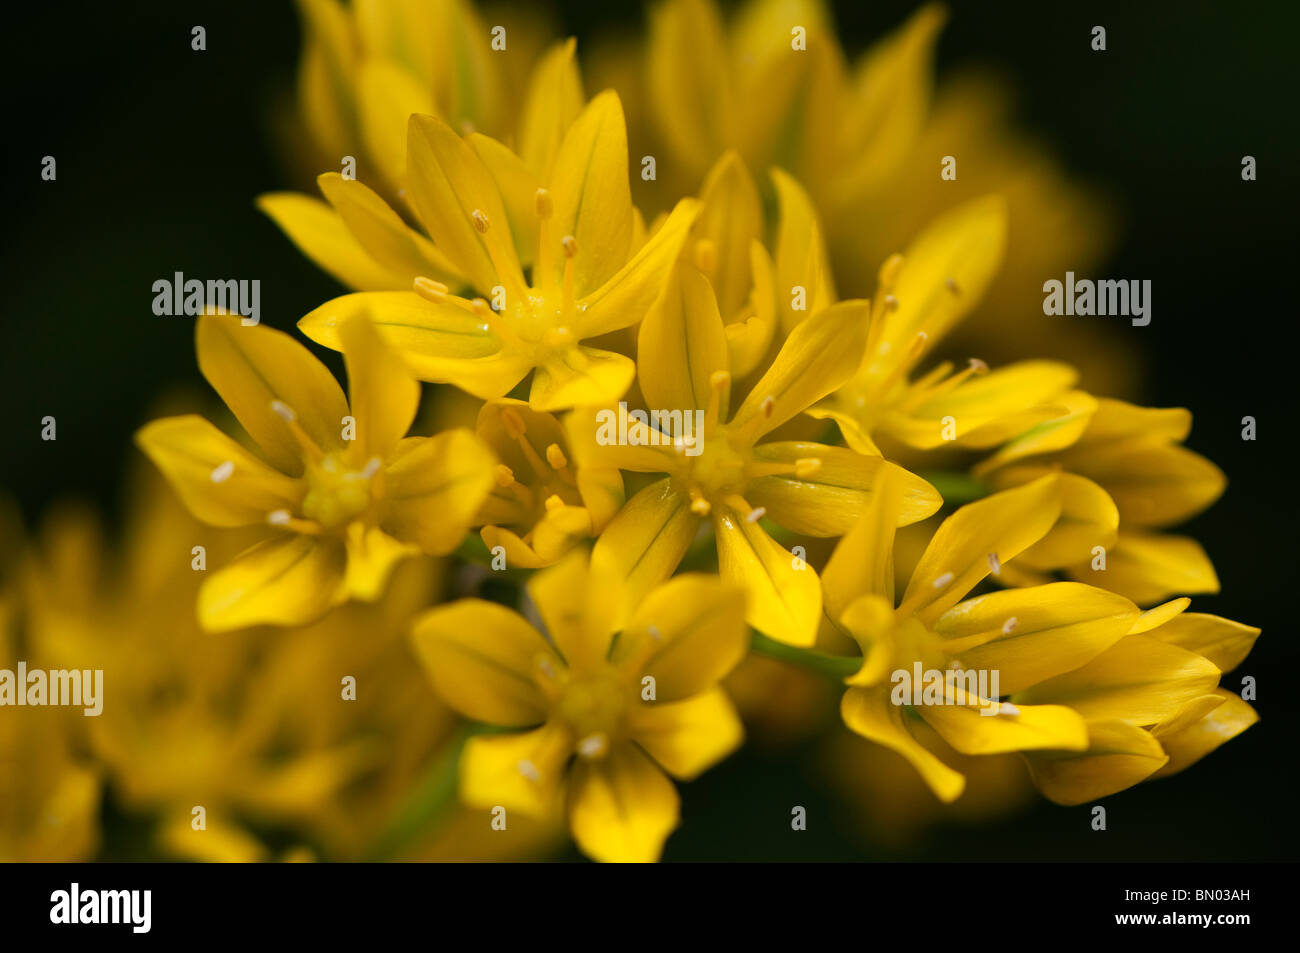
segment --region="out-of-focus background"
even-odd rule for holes
[[[1225,497],[1185,528],[1213,557],[1224,593],[1195,599],[1192,607],[1262,627],[1265,633],[1240,671],[1258,678],[1261,723],[1183,774],[1108,799],[1108,831],[1091,832],[1087,807],[1064,809],[1033,798],[991,819],[923,826],[924,792],[877,811],[872,791],[892,783],[887,761],[848,788],[825,769],[844,760],[827,747],[755,745],[682,789],[684,826],[668,843],[665,859],[855,859],[1233,860],[1295,858],[1297,843],[1292,800],[1297,722],[1295,596],[1297,490],[1294,215],[1300,207],[1300,144],[1294,119],[1296,9],[1291,4],[1125,4],[1100,12],[1044,3],[955,4],[937,50],[940,81],[974,66],[993,67],[1015,94],[1019,129],[1048,146],[1071,176],[1102,194],[1116,225],[1111,252],[1079,276],[1151,279],[1154,320],[1143,329],[1116,318],[1019,316],[1025,321],[1086,322],[1102,326],[1116,352],[1138,357],[1126,396],[1149,405],[1190,407],[1196,419],[1188,446],[1214,460],[1230,477]],[[165,392],[204,387],[194,365],[191,318],[153,316],[151,283],[178,270],[191,276],[261,278],[263,321],[283,329],[340,288],[311,265],[252,204],[261,192],[296,186],[276,118],[292,86],[301,36],[291,3],[156,2],[26,4],[7,11],[3,40],[6,163],[0,404],[6,420],[0,488],[16,500],[29,529],[59,500],[77,497],[98,507],[111,527],[123,503],[133,433]],[[646,13],[636,5],[586,1],[553,5],[556,34],[579,37],[578,54],[606,33],[644,34]],[[915,3],[833,3],[842,43],[851,55],[906,19]],[[787,820],[792,804],[808,807],[808,831],[794,834]],[[58,441],[42,442],[39,421],[48,414],[58,419]],[[1107,27],[1107,51],[1089,49],[1090,30]],[[1244,155],[1257,158],[1258,181],[1241,181]],[[1241,440],[1242,416],[1258,420],[1258,440]],[[207,29],[207,51],[191,51],[190,29]],[[57,158],[57,181],[41,181],[41,159]],[[1035,287],[1060,273],[1019,276]]]

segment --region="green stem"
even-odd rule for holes
[[[752,635],[751,649],[757,654],[776,659],[840,680],[852,675],[858,671],[862,663],[862,659],[858,657],[839,656],[789,645],[775,640],[755,630]]]
[[[967,473],[958,471],[921,471],[917,475],[931,483],[943,498],[945,505],[959,505],[980,499],[989,494],[991,489],[985,482]]]
[[[453,737],[449,745],[437,756],[367,853],[369,859],[381,861],[398,858],[404,849],[411,846],[455,806],[457,797],[459,760],[466,741],[476,733],[472,725],[461,728]]]

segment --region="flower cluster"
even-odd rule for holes
[[[349,392],[294,336],[216,313],[197,320],[197,364],[244,432],[233,438],[198,416],[164,417],[141,428],[136,440],[198,521],[239,532],[249,547],[209,571],[196,596],[198,626],[243,638],[252,626],[290,627],[258,639],[297,653],[263,672],[314,664],[323,627],[398,699],[410,672],[426,678],[439,702],[377,705],[374,720],[464,717],[473,727],[446,751],[464,808],[507,826],[516,815],[564,825],[582,852],[596,860],[657,860],[680,817],[675,779],[691,780],[737,750],[749,725],[799,718],[797,693],[751,690],[756,656],[813,672],[838,694],[843,727],[905,758],[942,803],[962,797],[969,759],[1018,754],[1043,796],[1078,805],[1186,768],[1257,720],[1248,703],[1218,683],[1245,658],[1259,630],[1188,609],[1191,595],[1217,592],[1215,569],[1196,541],[1164,532],[1213,503],[1226,484],[1218,468],[1184,446],[1191,415],[1093,395],[1073,365],[1024,353],[1011,362],[953,361],[958,329],[995,294],[998,331],[1042,322],[998,281],[1006,267],[1033,276],[1053,257],[1092,254],[1060,238],[1040,206],[1071,207],[1080,196],[1039,165],[997,150],[988,188],[945,205],[913,182],[913,157],[933,167],[930,57],[944,14],[928,6],[850,67],[819,4],[752,1],[727,25],[708,0],[669,0],[655,9],[643,57],[597,56],[613,83],[588,99],[572,38],[546,46],[534,24],[506,19],[505,46],[466,2],[355,4],[303,3],[307,31],[299,83],[300,117],[318,156],[361,158],[356,174],[320,174],[321,199],[284,191],[258,201],[300,250],[349,289],[297,322],[304,338],[343,355]],[[237,810],[290,814],[309,791],[333,791],[399,753],[344,744],[328,727],[293,726],[298,761],[273,768],[259,760],[281,711],[227,726],[248,752],[240,772],[189,781]],[[387,604],[403,563],[431,557],[459,566],[461,598],[418,598],[426,610],[401,623],[419,667],[402,665],[372,645],[364,614]],[[460,390],[476,405],[446,426],[416,426],[421,396],[443,397]],[[171,810],[200,796],[170,788],[162,762],[154,779],[131,777],[132,797]],[[140,730],[108,721],[98,745],[110,773]],[[176,707],[120,715],[160,732],[192,714]],[[909,205],[909,230],[876,225],[879,204]],[[902,698],[899,673],[941,673]]]

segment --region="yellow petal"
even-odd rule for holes
[[[955,750],[968,755],[988,755],[1031,750],[1085,750],[1088,745],[1088,730],[1083,718],[1068,707],[1052,705],[1016,705],[1012,714],[1006,707],[991,716],[983,713],[992,710],[993,700],[975,699],[967,692],[958,689],[955,696],[949,691],[946,704],[918,706],[916,710]]]
[[[569,803],[570,825],[577,844],[589,857],[601,862],[653,862],[658,860],[666,838],[679,824],[679,799],[674,785],[646,755],[633,745],[617,745],[607,758],[597,761],[578,760],[573,769]]]
[[[1231,671],[1244,661],[1261,632],[1259,628],[1246,625],[1213,615],[1200,613],[1184,613],[1153,629],[1149,633],[1152,638],[1181,647],[1204,657],[1223,672]]]
[[[355,435],[350,451],[359,462],[375,456],[385,460],[406,433],[417,412],[420,398],[420,387],[404,364],[385,343],[371,322],[356,316],[338,330],[348,376],[351,415],[356,422]]]
[[[958,772],[950,768],[914,738],[906,726],[904,710],[892,704],[887,690],[871,688],[850,688],[842,698],[841,713],[846,725],[859,735],[894,751],[911,763],[939,799],[947,804],[956,800],[965,789],[965,778]]]
[[[332,172],[320,175],[317,180],[321,191],[336,210],[346,226],[371,258],[400,279],[391,287],[395,290],[408,290],[416,277],[427,277],[455,286],[463,282],[450,261],[422,236],[410,229],[379,195],[360,182]]]
[[[869,307],[866,301],[841,302],[811,316],[792,331],[765,374],[755,385],[733,418],[732,425],[755,435],[767,433],[806,410],[850,379],[859,365],[865,345]]]
[[[1190,766],[1259,721],[1259,716],[1249,704],[1232,692],[1220,689],[1213,694],[1220,702],[1192,723],[1181,726],[1172,732],[1157,728],[1154,733],[1170,761],[1153,776],[1161,777],[1176,773]]]
[[[672,271],[663,294],[647,314],[638,333],[637,362],[641,389],[648,407],[661,409],[702,410],[708,406],[712,389],[711,380],[714,373],[728,371],[728,352],[726,336],[713,289],[705,276],[692,266],[680,264]],[[725,419],[725,407],[720,415]]]
[[[731,77],[722,21],[716,6],[707,0],[672,0],[651,9],[647,61],[648,102],[659,133],[690,170],[704,171],[717,156],[728,106]]]
[[[1149,605],[1177,594],[1215,593],[1219,591],[1219,581],[1207,554],[1198,542],[1189,537],[1120,531],[1116,545],[1106,553],[1105,570],[1094,569],[1092,561],[1068,567],[1067,572],[1073,578],[1109,589],[1124,595],[1140,605]]]
[[[407,172],[410,197],[423,225],[437,246],[480,293],[487,293],[499,283],[505,287],[509,300],[522,301],[526,292],[502,199],[491,176],[472,148],[441,120],[431,116],[412,115],[409,121],[407,143]]]
[[[1111,398],[1099,398],[1095,414],[1087,430],[1085,442],[1096,445],[1139,436],[1161,442],[1181,442],[1188,436],[1192,422],[1192,413],[1184,408],[1153,408],[1143,407]]]
[[[946,418],[953,419],[957,445],[978,448],[987,448],[1006,441],[1043,422],[1058,417],[1065,408],[1051,403],[1074,383],[1078,373],[1068,365],[1047,361],[1024,361],[971,378],[949,391],[889,415],[882,422],[882,427],[899,440],[921,449],[933,449],[947,442],[944,435]]]
[[[1084,666],[1016,693],[1014,703],[1051,703],[1068,705],[1091,721],[1115,720],[1138,726],[1153,725],[1166,719],[1191,700],[1211,692],[1218,683],[1220,672],[1212,663],[1191,652],[1159,641],[1147,635],[1131,635],[1122,639]]]
[[[898,525],[909,525],[932,516],[942,506],[942,498],[928,482],[877,456],[865,456],[849,449],[802,442],[772,442],[754,447],[753,460],[762,463],[787,463],[793,466],[799,460],[819,460],[820,464],[815,471],[801,478],[797,474],[761,477],[751,480],[745,490],[745,498],[754,505],[766,508],[768,517],[781,526],[798,533],[819,537],[843,535],[869,507],[873,493],[872,487],[882,469],[890,471],[900,487],[902,498],[896,517]]]
[[[1178,445],[1158,443],[1147,439],[1137,439],[1104,446],[1085,446],[1068,452],[1064,460],[1071,469],[1101,484],[1114,499],[1124,524],[1128,528],[1169,526],[1183,521],[1202,511],[1221,495],[1226,485],[1226,477],[1216,465],[1203,457]]]
[[[281,192],[263,194],[257,198],[257,207],[273,221],[305,256],[344,285],[359,291],[377,291],[404,287],[405,277],[382,266],[371,257],[344,223],[343,218],[326,203],[312,197],[295,193]]]
[[[505,347],[480,318],[450,303],[433,304],[410,292],[349,294],[329,301],[300,320],[299,328],[310,340],[340,351],[339,327],[357,316],[369,318],[388,344],[421,380],[451,383],[484,400],[506,395],[527,373],[532,363],[526,354]]]
[[[408,119],[411,114],[429,114],[435,110],[432,93],[410,70],[391,60],[371,58],[364,61],[358,67],[355,87],[357,116],[362,136],[368,155],[378,166],[378,171],[391,190],[395,191],[406,185],[406,140]]]
[[[694,242],[707,241],[712,247],[715,261],[707,276],[717,295],[717,306],[724,319],[730,319],[741,311],[750,296],[752,284],[752,248],[757,243],[760,249],[764,230],[761,202],[754,182],[739,155],[729,150],[715,164],[704,183],[700,195],[700,213],[693,231]]]
[[[449,552],[460,543],[491,489],[495,462],[488,448],[468,430],[456,428],[429,438],[409,438],[399,444],[383,474],[385,482],[381,527],[396,539],[416,543],[424,552],[437,555]]]
[[[349,525],[346,540],[348,558],[345,587],[350,597],[364,601],[374,601],[382,595],[392,571],[400,560],[420,554],[419,548],[411,544],[398,542],[376,527],[365,528],[360,522]]]
[[[1189,598],[1183,597],[1168,602],[1143,612],[1135,622],[1129,633],[1134,634],[1148,632],[1163,625],[1183,612],[1192,603]]]
[[[670,479],[662,479],[644,488],[632,497],[606,527],[592,551],[592,565],[601,564],[601,572],[612,572],[618,580],[620,610],[611,623],[613,629],[621,628],[631,609],[640,603],[651,590],[670,576],[677,567],[695,537],[701,518],[690,510],[687,495]]]
[[[554,216],[550,224],[552,240],[557,242],[564,236],[573,236],[577,241],[573,280],[574,291],[580,299],[604,284],[624,265],[630,255],[633,223],[628,171],[626,123],[618,94],[608,89],[595,97],[569,127],[556,158],[549,184],[554,202]],[[558,282],[565,256],[556,254],[551,260],[557,264],[555,278]]]
[[[497,805],[532,816],[546,816],[559,806],[558,796],[567,761],[573,750],[572,732],[562,722],[550,721],[530,732],[474,736],[466,742],[459,766],[459,791],[462,802],[473,807],[490,810]]]
[[[552,411],[584,406],[612,404],[624,395],[635,377],[636,367],[632,360],[620,354],[580,345],[557,352],[535,368],[529,396],[529,404],[538,410]]]
[[[743,741],[744,733],[741,721],[731,701],[721,688],[714,688],[700,695],[676,702],[646,702],[632,711],[630,730],[632,738],[673,777],[683,780],[692,780],[736,750]]]
[[[993,569],[992,554],[997,561],[1005,563],[1044,536],[1056,521],[1060,508],[1060,496],[1057,478],[1049,476],[1015,489],[1003,491],[962,507],[941,524],[914,570],[900,606],[900,611],[913,613],[924,622],[931,623],[954,605]]]
[[[197,322],[196,336],[198,363],[203,374],[249,434],[267,454],[278,469],[293,476],[302,473],[303,463],[300,446],[286,422],[272,408],[273,401],[280,401],[294,412],[298,426],[324,451],[343,449],[343,417],[349,413],[343,392],[326,367],[302,345],[284,333],[263,325],[243,326],[238,315],[200,315]]]
[[[933,628],[945,640],[944,651],[960,659],[963,670],[998,671],[1000,694],[1007,695],[1085,664],[1128,633],[1140,612],[1129,600],[1109,592],[1076,583],[1055,583],[1036,587],[995,592],[959,603],[940,617]]]
[[[209,576],[199,591],[198,612],[201,625],[208,631],[225,631],[259,624],[300,625],[314,620],[347,598],[344,586],[347,557],[343,543],[338,539],[292,534],[278,535],[242,553],[233,563]]]
[[[1025,756],[1034,782],[1046,797],[1058,804],[1070,806],[1084,803],[1122,791],[1150,777],[1166,763],[1167,758],[1159,743],[1146,731],[1120,721],[1089,722],[1089,745],[1087,751],[1077,755],[1033,752]]]
[[[635,667],[638,686],[646,676],[654,678],[655,700],[645,704],[651,708],[682,700],[711,689],[743,659],[749,648],[749,632],[744,620],[745,591],[737,585],[711,576],[688,574],[675,577],[652,591],[638,607],[608,653],[613,665]]]
[[[1120,516],[1117,507],[1107,492],[1091,480],[1069,473],[1061,473],[1058,478],[1061,495],[1061,511],[1057,522],[1045,536],[1018,557],[1018,568],[1041,569],[1054,569],[1084,561],[1091,561],[1095,546],[1111,547],[1117,538]]]
[[[870,495],[865,506],[856,521],[836,546],[821,575],[827,614],[833,619],[839,619],[851,603],[863,596],[882,596],[891,615],[894,603],[893,544],[903,502],[903,488],[894,468],[882,467],[877,470]]]
[[[996,453],[976,466],[972,472],[979,477],[986,476],[998,468],[1016,460],[1035,455],[1053,452],[1075,443],[1085,431],[1097,408],[1097,400],[1085,392],[1076,390],[1063,395],[1055,401],[1067,409],[1065,413],[1037,425],[1009,442]],[[998,484],[1005,487],[1005,481]]]
[[[611,408],[578,408],[564,418],[569,444],[580,469],[591,467],[613,468],[645,473],[680,473],[688,469],[689,459],[671,444],[662,441],[660,433],[629,415],[626,421],[626,441],[620,438],[618,412]]]
[[[725,506],[714,506],[713,523],[718,545],[719,575],[744,587],[747,593],[746,620],[754,627],[774,639],[791,645],[810,646],[815,642],[822,612],[821,588],[816,573],[803,559],[797,558],[770,537],[759,524]]]
[[[957,207],[932,223],[904,252],[904,263],[891,292],[897,300],[897,308],[887,313],[879,342],[889,345],[889,354],[906,355],[919,334],[924,333],[931,348],[978,302],[1001,264],[1007,231],[1006,201],[997,196],[988,196]]]
[[[294,509],[302,494],[302,485],[265,465],[207,421],[195,414],[155,420],[136,432],[136,443],[166,477],[188,509],[199,519],[212,525],[229,527],[264,523],[268,513],[283,508]]]
[[[583,109],[584,100],[581,79],[575,55],[576,41],[571,37],[552,45],[538,62],[529,81],[521,113],[519,130],[520,155],[530,170],[544,182],[550,181],[555,160],[566,132]]]
[[[474,132],[467,139],[488,170],[501,195],[509,224],[512,241],[522,264],[532,264],[535,260],[538,233],[537,194],[541,182],[524,161],[498,140]]]
[[[861,423],[851,415],[824,405],[808,408],[805,413],[815,419],[834,421],[849,448],[864,455],[881,456],[881,452]]]
[[[771,174],[780,205],[780,218],[775,259],[776,273],[776,295],[782,330],[787,336],[793,328],[809,316],[833,304],[836,298],[820,222],[811,200],[801,185],[781,169],[773,169]],[[794,310],[792,306],[796,288],[803,289],[803,310]]]
[[[501,605],[477,599],[464,599],[425,612],[415,620],[411,637],[417,655],[440,698],[467,717],[494,725],[522,726],[539,724],[545,720],[547,704],[536,680],[547,667],[558,673],[561,663],[542,635],[521,616]]]
[[[630,326],[642,320],[660,293],[687,237],[699,204],[690,198],[679,201],[665,222],[618,271],[602,285],[579,302],[580,309],[572,324],[572,329],[580,339],[594,337]]]
[[[747,378],[767,354],[775,333],[776,317],[775,277],[771,260],[759,241],[754,241],[750,247],[750,265],[753,279],[748,308],[738,313],[742,320],[735,320],[725,325],[731,372],[735,379]]]
[[[584,551],[575,551],[554,566],[533,576],[528,583],[528,593],[544,623],[548,634],[563,656],[568,667],[575,672],[584,673],[600,667],[608,653],[612,634],[619,626],[615,620],[617,592],[605,584],[604,567],[599,565],[593,570]]]

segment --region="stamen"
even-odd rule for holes
[[[552,443],[546,447],[546,458],[551,467],[557,471],[565,468],[568,464],[567,460],[560,446],[556,443]]]
[[[731,384],[731,376],[729,372],[720,370],[712,373],[710,377],[710,393],[706,410],[704,428],[704,432],[711,432],[717,425],[722,409],[724,398],[729,395]]]
[[[286,526],[292,521],[292,515],[288,509],[277,509],[267,514],[267,522],[272,525],[279,526]]]
[[[795,476],[801,479],[807,479],[813,476],[819,472],[822,466],[822,460],[819,458],[800,458],[795,461]]]
[[[548,190],[544,188],[538,188],[535,193],[535,208],[538,218],[543,221],[548,220],[552,217],[554,209],[553,205],[553,201]]]
[[[362,478],[369,479],[375,476],[379,471],[382,466],[383,461],[380,457],[374,456],[369,459],[366,465],[361,472]]]
[[[888,292],[896,283],[904,263],[902,254],[896,253],[888,257],[878,270],[878,284],[881,290]]]
[[[769,419],[773,416],[775,407],[775,400],[773,396],[769,395],[762,400],[761,409],[764,418]]]
[[[234,465],[232,461],[225,461],[212,470],[210,474],[211,481],[218,484],[226,481],[233,473],[234,469]]]
[[[655,625],[650,625],[648,628],[648,632],[652,639],[656,641],[662,641],[662,635],[659,629]]]
[[[312,521],[296,518],[286,509],[277,509],[268,513],[266,518],[268,524],[279,528],[289,529],[301,534],[320,535],[320,527]]]
[[[936,589],[940,589],[946,587],[953,581],[955,577],[953,572],[949,571],[944,573],[935,579],[932,586]]]
[[[690,501],[690,507],[691,511],[700,516],[707,516],[711,511],[711,504],[704,496],[697,486],[691,486],[689,490]]]
[[[540,782],[540,774],[534,764],[529,759],[521,759],[518,763],[518,769],[521,775],[526,779],[533,782]]]
[[[474,209],[470,215],[476,230],[485,235],[489,230],[490,224],[488,217],[481,209]]]
[[[1014,716],[1018,716],[1020,712],[1019,708],[1015,705],[1008,702],[1003,702],[999,704],[998,711],[999,714]]]
[[[988,560],[991,572],[996,576],[1000,575],[1002,566],[996,552],[988,553]]]
[[[751,523],[757,523],[766,513],[766,509],[763,507],[757,507],[750,511],[746,516],[747,521]]]
[[[535,207],[538,218],[538,233],[536,259],[533,271],[533,285],[541,289],[544,298],[555,293],[555,280],[553,260],[553,250],[549,237],[549,223],[554,211],[553,201],[547,189],[539,188],[535,194]]]
[[[766,511],[764,507],[752,507],[740,494],[729,494],[723,500],[737,513],[743,514],[747,522],[756,523],[765,515]]]
[[[977,358],[973,357],[969,359],[969,369],[977,374],[985,374],[989,372],[989,367],[987,363]]]
[[[608,739],[604,733],[597,732],[583,738],[577,745],[577,751],[582,757],[590,759],[598,758],[604,754],[608,746]]]
[[[577,253],[577,241],[572,235],[566,235],[560,241],[566,257],[562,279],[561,300],[562,314],[570,314],[574,307],[574,294],[573,290],[575,265],[574,260]]]
[[[1015,617],[1009,617],[1004,623],[1001,631],[1005,634],[1009,634],[1017,628],[1018,624],[1018,619]]]
[[[444,283],[424,277],[415,277],[414,282],[414,292],[423,299],[435,304],[442,304],[446,302],[449,295],[449,287]]]
[[[271,400],[271,409],[283,420],[287,423],[292,423],[297,419],[296,414],[289,406],[278,400]]]
[[[563,499],[557,494],[552,494],[546,498],[544,505],[547,511],[551,513],[564,509],[566,505]]]
[[[953,278],[950,277],[945,279],[945,286],[949,291],[955,295],[960,294],[961,290],[956,282]]]
[[[543,333],[543,340],[546,345],[553,348],[560,348],[572,346],[573,340],[573,336],[571,330],[566,327],[562,326],[548,329]]]
[[[504,488],[508,488],[514,485],[516,481],[513,471],[507,466],[503,464],[497,464],[494,470],[495,481],[497,485]]]
[[[890,312],[898,310],[899,306],[899,301],[897,297],[892,294],[887,294],[884,298],[885,309]]]
[[[318,462],[324,458],[325,454],[302,428],[299,422],[295,411],[286,404],[274,399],[269,403],[272,410],[284,423],[297,442],[302,453],[302,457],[309,462]]]

